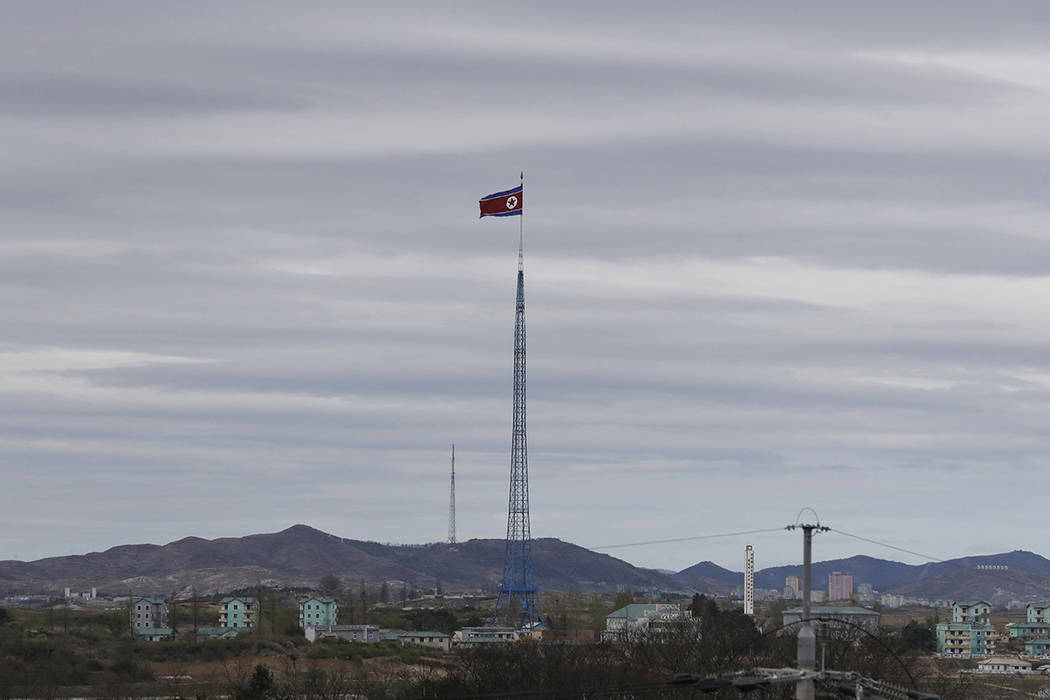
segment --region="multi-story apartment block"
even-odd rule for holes
[[[785,579],[785,599],[801,599],[801,584],[798,576],[787,576]],[[789,588],[792,594],[788,595],[788,590]]]
[[[991,604],[986,601],[954,601],[952,605],[952,622],[939,623],[936,628],[938,653],[966,657],[978,655],[986,655],[994,653],[1000,635],[990,623]]]
[[[166,601],[160,597],[133,596],[131,600],[131,609],[130,613],[132,626],[135,630],[155,628],[164,628],[166,624]]]
[[[1026,605],[1026,618],[1028,622],[1033,622],[1050,623],[1050,602],[1033,602]]]
[[[963,657],[979,656],[994,653],[998,636],[994,627],[988,624],[983,624],[967,622],[942,622],[937,625],[936,629],[938,653]]]
[[[829,575],[828,590],[828,599],[832,601],[840,601],[849,600],[853,594],[854,583],[852,574],[834,571]]]
[[[219,627],[254,629],[258,621],[258,605],[255,598],[248,596],[226,596],[220,602]]]
[[[1040,657],[1047,656],[1050,652],[1050,640],[1046,639],[1039,639],[1037,640],[1027,640],[1024,642],[1025,646],[1025,651],[1029,656]]]
[[[300,601],[299,608],[299,625],[304,630],[309,626],[328,626],[337,624],[338,604],[333,598],[317,596],[313,596]]]
[[[991,605],[986,601],[955,601],[952,605],[952,622],[960,623],[973,623],[982,625],[986,625],[990,624]]]
[[[1027,640],[1037,640],[1050,638],[1050,623],[1044,622],[1019,622],[1006,624],[1006,627],[1009,637]]]

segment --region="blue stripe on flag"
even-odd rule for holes
[[[519,186],[508,190],[491,194],[481,198],[480,201],[487,201],[492,199],[509,195],[513,194],[517,194],[522,192],[523,186],[519,184]]]
[[[523,211],[520,209],[511,211],[498,213],[488,214],[481,214],[479,218],[483,218],[487,216],[492,216],[501,217],[521,215]]]

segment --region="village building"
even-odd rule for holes
[[[321,626],[336,625],[338,621],[338,604],[336,600],[329,597],[313,596],[301,600],[299,604],[299,627],[305,629],[309,626]]]
[[[613,612],[606,616],[605,629],[602,633],[602,641],[625,641],[636,636],[665,634],[671,627],[679,626],[690,619],[690,615],[677,604],[665,604],[652,603],[648,604],[630,604]]]
[[[310,625],[305,628],[305,636],[308,641],[314,642],[320,639],[342,639],[347,641],[371,644],[381,642],[381,637],[379,627],[372,625]]]
[[[1031,662],[1014,657],[998,656],[994,656],[978,662],[977,673],[1029,673],[1033,670]]]
[[[447,635],[440,632],[426,631],[414,631],[412,632],[402,632],[397,635],[397,640],[400,645],[404,647],[413,646],[437,648],[447,652],[450,648],[451,644],[451,638]]]
[[[254,629],[258,621],[258,606],[255,598],[248,596],[226,596],[220,602],[219,627]]]

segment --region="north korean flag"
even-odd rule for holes
[[[513,216],[522,214],[523,200],[523,185],[514,188],[485,196],[480,201],[480,217],[493,216]]]

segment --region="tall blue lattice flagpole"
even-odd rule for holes
[[[513,419],[508,510],[504,568],[495,608],[489,624],[496,624],[502,613],[520,606],[520,625],[524,627],[541,622],[540,600],[535,580],[532,554],[529,503],[526,416],[526,337],[523,260],[523,214],[519,229],[519,252],[515,314],[513,395]]]

